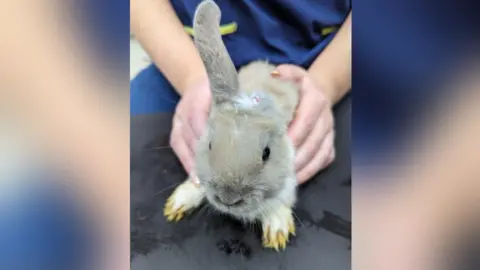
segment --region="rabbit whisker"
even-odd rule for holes
[[[178,101],[174,101],[164,97],[160,97],[163,99],[175,105],[178,104]]]
[[[170,185],[165,188],[154,193],[153,197],[155,197],[161,194],[166,191],[176,187],[181,184],[179,183],[175,183],[171,185]]]
[[[153,150],[166,149],[173,148],[170,146],[160,146],[158,147],[148,148],[144,150],[152,151]]]
[[[198,215],[201,216],[205,216],[203,215],[208,213],[207,212],[210,206],[209,207],[208,203],[203,203],[199,209],[198,210]],[[202,212],[203,210],[203,214]]]
[[[290,208],[291,208],[292,213],[294,216],[298,221],[302,227],[302,228],[306,228],[305,226],[300,219],[293,209],[294,208],[289,207]],[[280,198],[275,198],[278,200],[285,206],[288,207],[287,205],[287,204],[283,202]]]

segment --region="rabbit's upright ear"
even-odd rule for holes
[[[222,40],[220,32],[220,23],[221,11],[215,2],[211,0],[205,0],[198,6],[194,16],[193,30],[195,43],[206,69],[209,78],[214,104],[219,104],[231,101],[238,91],[239,84],[236,70],[234,65]]]

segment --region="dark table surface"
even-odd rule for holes
[[[132,117],[131,124],[131,240],[132,270],[185,269],[213,269],[259,269],[263,270],[278,269],[326,269],[330,270],[351,268],[350,242],[351,238],[351,183],[350,136],[351,103],[348,97],[335,108],[337,158],[333,164],[299,189],[299,201],[294,210],[296,218],[297,235],[291,239],[285,251],[279,253],[261,247],[260,228],[242,224],[228,217],[217,214],[209,208],[203,208],[178,223],[167,223],[163,215],[163,205],[175,187],[185,179],[185,173],[168,145],[172,114],[143,115]]]

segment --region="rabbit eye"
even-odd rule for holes
[[[212,150],[212,146],[210,141],[209,144],[209,150]]]
[[[262,159],[264,162],[268,160],[270,155],[270,149],[268,146],[264,148],[263,152]]]

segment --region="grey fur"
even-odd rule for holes
[[[208,72],[214,101],[207,124],[208,128],[197,144],[196,155],[196,170],[208,201],[218,209],[244,220],[253,220],[269,214],[281,205],[292,207],[296,199],[296,181],[294,167],[294,150],[286,131],[294,113],[298,100],[298,88],[292,83],[273,78],[270,74],[276,67],[266,62],[256,61],[244,67],[237,73],[221,39],[219,29],[220,10],[213,1],[208,0],[201,3],[195,15],[194,31],[196,43]],[[262,154],[267,145],[270,150],[270,157],[266,162],[262,162]],[[240,199],[244,202],[236,206],[226,206]],[[249,98],[258,97],[257,103],[249,103]],[[220,198],[220,203],[216,198]]]
[[[236,94],[238,90],[238,85],[237,72],[224,44],[220,32],[220,20],[221,12],[218,6],[212,1],[204,1],[198,6],[194,16],[193,30],[194,32],[194,40],[202,60],[206,68],[210,83],[211,88],[214,94],[213,95],[214,102],[218,104],[231,100],[232,96]]]

